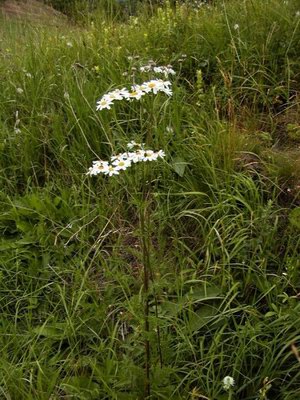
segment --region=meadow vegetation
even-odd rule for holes
[[[116,399],[298,400],[300,396],[300,140],[300,8],[298,0],[230,0],[209,5],[199,3],[137,7],[135,15],[126,15],[121,6],[100,8],[61,28],[0,19],[0,233],[0,355],[0,398],[5,400]],[[150,62],[151,66],[171,66],[177,74],[167,77],[171,82],[172,96],[161,93],[144,96],[139,100],[115,102],[110,109],[96,110],[96,103],[107,92],[163,77],[139,69]],[[112,155],[125,152],[131,139],[166,153],[164,159],[134,165],[116,176],[86,175],[94,160],[108,160]],[[223,383],[224,376],[234,377],[235,386],[226,388]],[[145,291],[145,262],[149,266],[148,287]],[[147,386],[145,371],[147,365],[151,380]],[[150,346],[149,360],[145,354],[145,343]]]

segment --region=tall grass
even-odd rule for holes
[[[299,192],[300,182],[299,141],[295,133],[299,127],[299,72],[300,19],[297,1],[254,0],[221,2],[196,8],[181,3],[175,9],[167,4],[154,10],[145,9],[125,20],[110,19],[100,10],[86,17],[84,26],[71,25],[61,28],[28,25],[1,20],[0,86],[1,190],[0,292],[1,324],[0,398],[13,400],[84,399],[144,399],[145,338],[149,341],[151,350],[151,399],[253,399],[296,400],[300,397],[299,324]],[[108,90],[142,82],[153,77],[138,70],[151,59],[161,65],[172,64],[177,73],[172,83],[173,95],[144,98],[140,101],[116,103],[111,110],[96,111],[96,101]],[[166,162],[154,164],[145,172],[135,167],[114,178],[85,176],[91,161],[124,151],[129,140],[143,141],[146,136],[150,137],[155,148],[166,151]],[[146,181],[150,189],[147,231],[151,277],[149,292],[149,333],[144,330],[143,286],[143,256],[137,197]],[[226,375],[235,378],[232,392],[225,391],[221,381]]]

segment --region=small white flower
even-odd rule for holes
[[[134,152],[128,153],[128,158],[131,162],[136,163],[142,161],[144,157],[145,151],[141,149]]]
[[[223,378],[223,387],[225,390],[229,390],[230,388],[234,386],[235,382],[233,378],[231,376],[227,376]]]
[[[239,24],[235,24],[233,28],[235,29],[233,30],[238,30],[239,28]]]
[[[161,67],[154,67],[153,70],[155,73],[163,73],[164,71],[165,70]]]
[[[119,172],[114,166],[110,165],[108,166],[108,170],[103,173],[106,175],[111,176],[115,175],[119,175]]]
[[[144,153],[143,161],[156,161],[158,157],[158,153],[156,153],[152,150],[146,150]]]
[[[26,72],[25,75],[26,77],[31,78],[32,78],[32,74],[28,72]]]
[[[300,11],[297,11],[295,15],[297,16],[295,17],[300,17]]]
[[[93,161],[93,166],[89,168],[87,175],[97,175],[100,173],[106,173],[108,170],[109,166],[107,161],[104,161],[101,160],[97,161]]]
[[[73,44],[71,42],[67,42],[66,45],[69,47],[73,47]]]
[[[145,93],[145,92],[139,89],[135,89],[137,90],[134,90],[128,93],[128,97],[125,97],[129,100],[133,99],[140,100],[143,95],[144,97]]]
[[[122,91],[118,89],[115,90],[104,95],[103,98],[104,99],[108,101],[118,100],[122,100],[124,96]]]
[[[141,144],[137,143],[133,140],[127,144],[127,148],[132,149],[135,147],[141,147]]]
[[[97,105],[96,110],[108,109],[112,108],[110,107],[113,103],[112,100],[111,100],[107,98],[102,97],[102,99],[97,102]]]
[[[131,161],[129,159],[125,159],[121,158],[114,161],[113,164],[115,168],[116,171],[122,170],[126,170],[127,168],[131,166]]]
[[[22,88],[18,87],[17,89],[16,87],[16,92],[19,94],[23,94],[24,92],[24,90]]]

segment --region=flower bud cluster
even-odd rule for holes
[[[165,66],[156,66],[151,63],[150,64],[142,66],[139,68],[141,72],[152,72],[160,74],[165,74],[163,75],[167,78],[170,75],[176,75],[176,73],[172,67],[171,65]]]
[[[155,161],[159,158],[164,158],[165,154],[163,150],[160,150],[156,152],[150,149],[144,149],[144,144],[139,144],[133,141],[132,141],[126,145],[129,150],[135,149],[135,151],[130,151],[119,154],[111,157],[109,161],[97,160],[99,161],[94,161],[92,166],[87,173],[87,175],[95,175],[102,174],[110,176],[119,175],[120,171],[124,171],[132,165],[138,163],[138,162]]]

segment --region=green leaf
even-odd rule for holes
[[[178,157],[176,158],[175,158],[172,164],[172,166],[175,172],[181,177],[183,177],[187,163],[188,162],[185,162],[183,158]]]
[[[39,336],[43,336],[51,339],[60,340],[65,338],[66,336],[67,324],[65,323],[54,323],[52,324],[48,324],[40,326],[37,327],[33,329],[33,332],[37,333]]]
[[[213,320],[217,313],[218,313],[218,309],[212,306],[206,305],[205,305],[195,312],[189,314],[187,325],[187,329],[190,333],[194,333],[198,331],[203,327]]]

